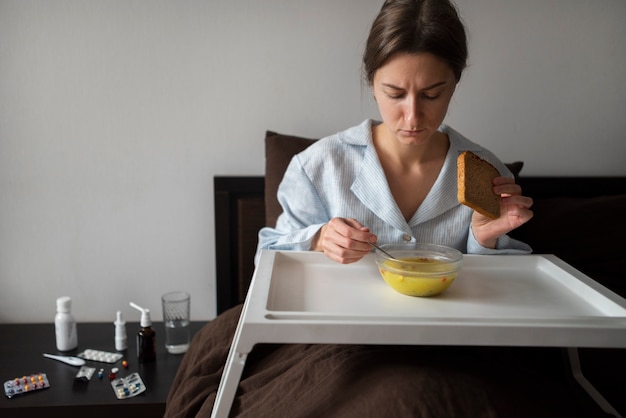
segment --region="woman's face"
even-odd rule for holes
[[[391,57],[386,63],[375,72],[372,85],[373,91],[383,122],[391,134],[400,142],[406,144],[420,144],[426,142],[437,130],[443,121],[456,86],[456,81],[452,69],[443,61],[431,53],[419,53],[415,54],[401,53]]]

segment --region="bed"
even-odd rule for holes
[[[540,348],[395,346],[304,344],[280,345],[265,344],[255,347],[247,361],[230,416],[269,417],[305,417],[311,416],[352,417],[404,416],[417,417],[542,417],[600,417],[607,416],[567,374],[560,348]],[[280,211],[275,191],[291,156],[312,143],[312,139],[266,132],[266,176],[215,176],[214,181],[216,247],[217,318],[209,323],[194,337],[189,351],[183,360],[167,401],[166,417],[209,416],[254,267],[253,261],[258,230],[265,225],[273,225]],[[508,164],[527,194],[535,199],[535,219],[515,232],[514,236],[531,244],[537,253],[553,253],[620,295],[626,295],[625,261],[622,256],[626,226],[621,214],[626,213],[626,177],[525,177],[521,174],[522,162]],[[623,393],[626,389],[624,350],[581,349],[581,358],[588,377],[618,411],[624,411]],[[599,248],[587,244],[603,242]]]

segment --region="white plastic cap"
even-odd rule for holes
[[[140,325],[142,326],[140,327],[147,327],[151,326],[151,322],[150,313],[149,309],[144,309],[142,312]]]
[[[121,311],[117,311],[116,316],[116,321],[113,323],[116,325],[124,325],[125,323],[124,319],[123,321],[123,316]]]
[[[59,297],[56,302],[57,306],[57,311],[59,312],[66,313],[71,311],[71,298],[67,296],[62,296],[64,297]]]
[[[147,327],[151,326],[150,312],[149,309],[145,309],[132,302],[130,302],[130,306],[142,312],[140,325],[142,326],[140,327]]]

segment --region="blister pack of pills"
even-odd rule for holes
[[[123,357],[124,354],[90,349],[86,349],[86,350],[78,354],[78,357],[82,358],[86,360],[108,363],[115,363]]]
[[[136,372],[128,376],[123,378],[116,379],[111,382],[112,387],[118,399],[124,399],[133,397],[138,395],[146,390],[146,387],[143,382],[139,374]]]
[[[46,373],[38,373],[27,376],[24,376],[4,382],[4,388],[5,394],[8,398],[49,388],[50,386]]]
[[[82,366],[79,371],[75,377],[76,382],[77,381],[88,382],[92,377],[95,372],[96,368],[86,366]]]

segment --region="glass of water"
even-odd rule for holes
[[[184,353],[188,350],[190,339],[190,294],[180,291],[175,291],[164,294],[162,298],[163,319],[165,328],[165,346],[168,352],[174,354],[180,354]]]

